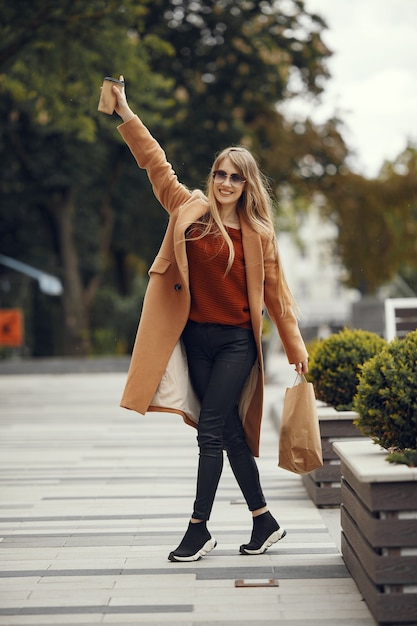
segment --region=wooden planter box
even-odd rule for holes
[[[387,452],[365,438],[355,442],[336,442],[333,447],[341,460],[342,486],[341,497],[342,554],[347,567],[378,624],[404,625],[417,623],[417,468],[410,468],[404,465],[391,465],[386,460]]]
[[[303,483],[311,499],[317,507],[339,506],[341,501],[341,491],[340,460],[332,446],[335,441],[351,439],[362,437],[362,434],[352,421],[358,416],[354,411],[337,411],[333,407],[317,404],[323,455],[323,467],[302,477]]]

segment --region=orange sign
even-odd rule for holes
[[[19,309],[0,309],[0,346],[4,346],[19,347],[23,345],[23,312]]]

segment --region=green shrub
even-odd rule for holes
[[[310,378],[314,385],[316,398],[340,410],[348,410],[352,408],[353,399],[356,393],[360,366],[376,354],[388,343],[375,333],[358,329],[354,330],[345,328],[341,331],[321,341],[314,351],[314,356],[310,368]]]
[[[404,464],[410,467],[417,467],[417,449],[406,449],[403,451],[394,451],[388,455],[389,456],[385,459],[389,462],[393,464]]]
[[[413,331],[401,340],[396,339],[389,343],[386,348],[365,364],[362,368],[356,395],[354,401],[354,408],[359,415],[356,425],[366,435],[370,436],[375,442],[387,449],[404,450],[417,448],[417,331]]]

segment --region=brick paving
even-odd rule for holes
[[[124,382],[126,361],[91,367],[70,362],[47,361],[31,367],[0,368],[0,625],[88,625],[94,624],[211,626],[215,625],[244,626],[371,626],[375,623],[345,567],[340,552],[339,510],[319,510],[310,502],[300,478],[277,467],[277,417],[285,386],[293,382],[293,372],[278,355],[273,362],[276,370],[267,387],[259,466],[269,506],[289,534],[262,556],[241,556],[237,548],[250,538],[251,519],[226,461],[209,527],[219,544],[214,551],[197,563],[170,563],[166,556],[177,545],[187,525],[194,496],[197,449],[194,430],[184,425],[178,415],[152,414],[143,417],[117,406]]]

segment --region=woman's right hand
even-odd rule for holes
[[[302,362],[295,364],[295,371],[298,373],[296,374],[302,375],[308,373],[308,358]]]
[[[121,90],[114,84],[112,88],[116,96],[116,105],[115,110],[118,115],[122,118],[123,122],[126,122],[133,118],[135,114],[133,112],[130,108],[127,101],[124,84]],[[119,80],[124,81],[122,74]]]

